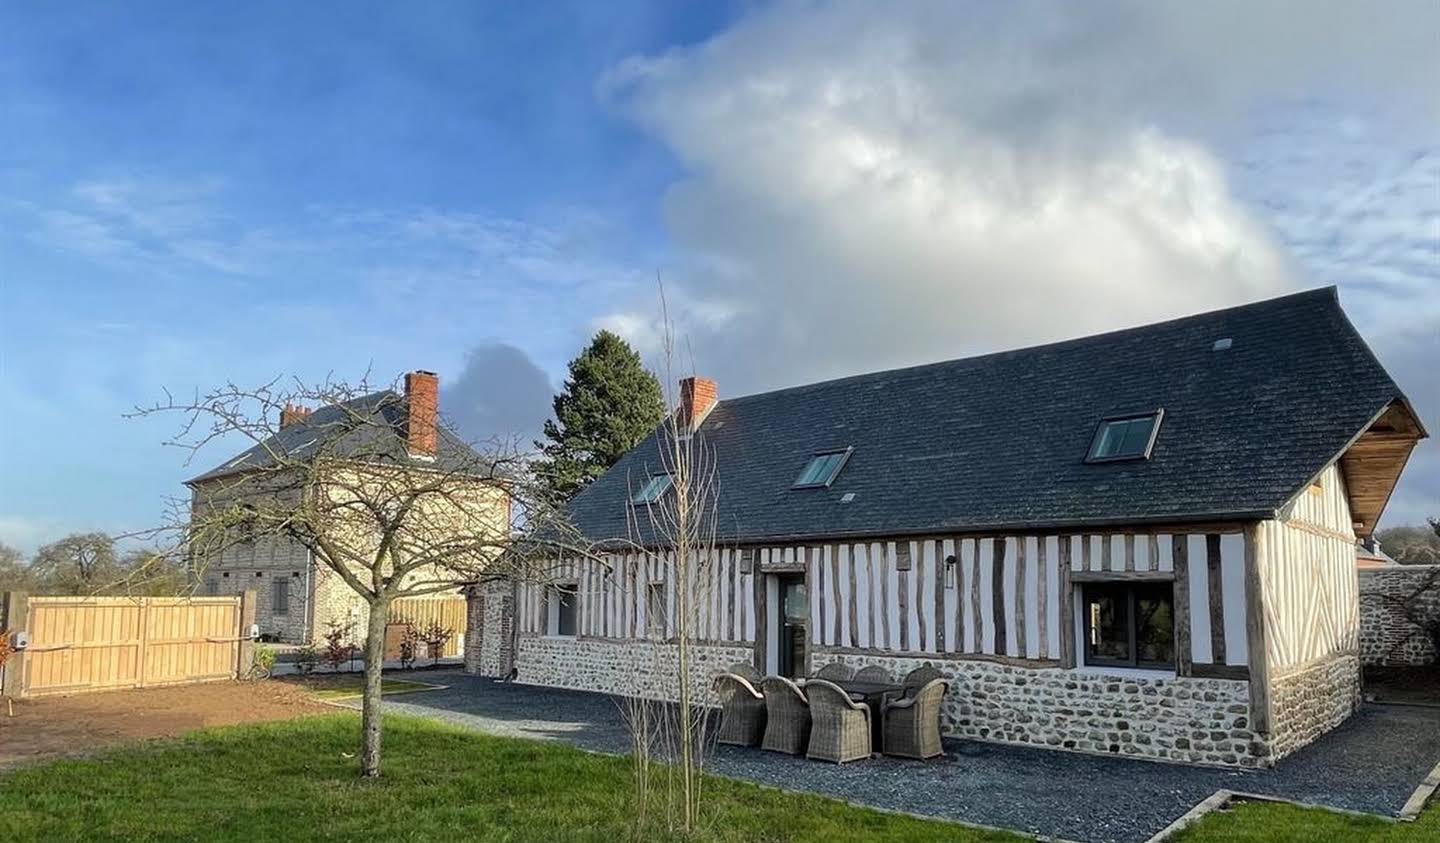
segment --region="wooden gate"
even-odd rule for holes
[[[22,661],[21,694],[27,696],[203,682],[235,678],[241,655],[242,597],[187,598],[113,597],[29,597],[26,625],[31,641]]]

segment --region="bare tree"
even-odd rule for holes
[[[277,380],[256,388],[227,385],[189,400],[166,399],[133,415],[179,414],[184,424],[171,443],[188,451],[187,465],[207,445],[239,441],[250,447],[243,455],[191,481],[192,500],[172,502],[170,520],[158,531],[175,533],[174,552],[183,553],[197,576],[232,545],[266,536],[282,537],[299,543],[366,603],[360,770],[364,777],[378,776],[381,768],[380,686],[388,608],[398,598],[454,591],[461,586],[493,578],[545,581],[561,554],[588,558],[590,552],[529,476],[525,456],[510,443],[496,440],[477,447],[460,441],[438,421],[433,403],[411,402],[395,391],[330,381],[314,386]]]
[[[677,347],[662,284],[660,291],[663,328],[663,366],[668,412],[656,439],[661,473],[670,476],[670,489],[647,503],[641,513],[631,510],[631,542],[669,557],[675,603],[669,609],[673,622],[674,667],[670,677],[677,702],[672,717],[654,712],[641,691],[630,704],[627,719],[634,743],[637,791],[641,812],[648,808],[650,782],[649,747],[657,741],[676,764],[665,768],[671,806],[678,804],[679,827],[686,833],[694,831],[699,819],[710,707],[695,692],[708,679],[697,670],[694,650],[699,631],[700,607],[709,603],[716,555],[717,513],[714,453],[696,429],[701,419],[689,418],[685,397],[674,394]],[[663,660],[656,659],[654,670],[664,671]]]

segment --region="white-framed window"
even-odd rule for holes
[[[578,596],[573,585],[564,586],[554,585],[547,587],[547,610],[546,617],[547,625],[546,634],[552,636],[574,637],[577,633]]]

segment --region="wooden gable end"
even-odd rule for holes
[[[1419,440],[1427,436],[1423,427],[1406,403],[1399,401],[1390,404],[1355,440],[1338,460],[1349,496],[1349,503],[1356,535],[1366,539],[1373,531],[1395,487],[1413,449]]]

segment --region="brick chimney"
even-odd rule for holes
[[[407,442],[409,455],[417,457],[432,457],[436,455],[438,439],[438,377],[435,373],[421,370],[405,374],[405,395],[408,409]]]
[[[313,410],[300,405],[294,405],[287,401],[281,411],[280,418],[280,428],[283,429],[306,419]]]
[[[716,381],[710,379],[692,376],[680,380],[680,404],[678,410],[679,427],[682,431],[691,432],[697,429],[709,412],[717,404],[718,396]]]

